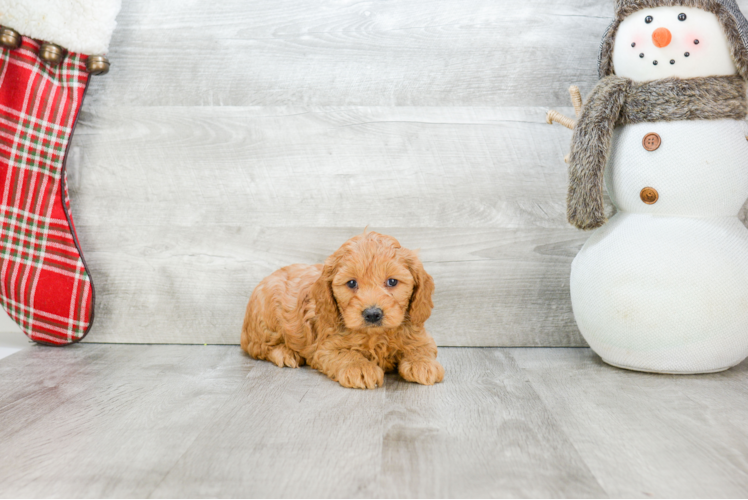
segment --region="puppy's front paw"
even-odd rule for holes
[[[285,366],[293,368],[297,368],[304,364],[304,360],[300,355],[284,345],[278,345],[267,354],[267,359],[282,368]]]
[[[337,378],[338,382],[343,386],[348,388],[373,389],[378,386],[383,388],[384,380],[384,371],[377,365],[371,362],[366,361],[353,363],[346,366],[339,371]]]
[[[404,359],[399,362],[398,370],[401,376],[408,381],[424,385],[432,385],[443,381],[444,375],[444,369],[438,361],[434,360],[414,360]]]

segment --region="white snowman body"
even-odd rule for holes
[[[668,373],[699,373],[726,370],[748,357],[748,231],[736,216],[748,196],[748,147],[746,123],[735,119],[638,123],[615,128],[605,176],[608,193],[618,212],[588,240],[571,265],[571,301],[579,329],[594,351],[610,364],[630,369]],[[715,15],[696,8],[659,7],[639,10],[621,22],[616,38],[613,58],[616,74],[639,82],[675,76],[686,78],[737,74],[725,37]],[[645,147],[645,137],[657,134],[658,148]],[[652,33],[663,27],[670,36],[658,39]],[[642,193],[646,189],[657,194],[654,203]]]

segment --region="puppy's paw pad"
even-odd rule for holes
[[[348,365],[339,371],[337,378],[338,382],[343,386],[348,388],[371,389],[378,387],[382,387],[384,383],[384,371],[376,364],[369,362],[361,362]]]
[[[284,345],[276,347],[267,354],[267,359],[280,367],[288,366],[286,367],[297,368],[303,364],[303,360],[299,354],[293,351]]]
[[[398,370],[401,376],[408,381],[424,385],[432,385],[443,381],[444,375],[444,369],[438,361],[434,360],[406,360],[399,362]]]

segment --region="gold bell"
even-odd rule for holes
[[[103,75],[108,73],[110,66],[109,60],[105,56],[101,55],[92,55],[87,58],[86,65],[87,71],[92,75]]]
[[[22,39],[20,34],[16,31],[10,28],[2,27],[0,30],[0,45],[6,48],[10,49],[14,49],[20,46]]]
[[[53,66],[60,64],[64,57],[64,49],[57,45],[50,43],[46,42],[41,45],[39,50],[39,54],[40,58],[49,64]]]

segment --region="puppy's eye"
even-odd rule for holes
[[[399,280],[390,278],[390,279],[387,280],[387,286],[389,287],[393,287],[397,285]]]
[[[346,283],[346,284],[350,289],[354,289],[357,288],[357,281],[355,280],[351,280]]]
[[[644,22],[648,24],[653,22],[653,17],[651,16],[646,16],[645,20],[646,21]]]
[[[679,21],[685,21],[687,18],[686,14],[684,13],[680,13],[678,17]]]

